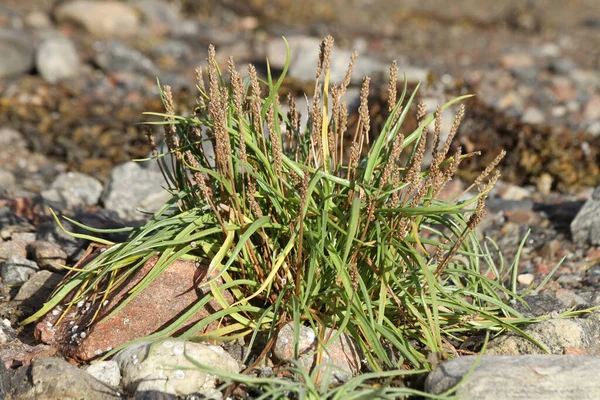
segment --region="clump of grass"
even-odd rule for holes
[[[473,232],[485,214],[485,200],[499,176],[493,164],[475,182],[479,192],[466,201],[443,201],[437,196],[453,177],[462,160],[475,154],[462,154],[460,149],[451,146],[465,111],[461,103],[447,139],[441,140],[442,113],[469,96],[462,96],[438,107],[435,113],[427,116],[424,104],[418,106],[418,129],[408,133],[401,128],[417,92],[396,91],[397,64],[391,66],[389,117],[374,141],[369,139],[370,123],[368,108],[369,78],[364,78],[360,93],[359,122],[354,132],[347,132],[348,108],[344,100],[356,56],[352,56],[345,80],[336,84],[330,82],[330,61],[333,38],[327,37],[321,46],[313,99],[308,108],[308,122],[302,126],[297,103],[290,97],[285,110],[277,93],[288,68],[275,80],[268,69],[267,79],[261,82],[253,65],[248,67],[248,77],[243,79],[230,58],[226,74],[219,70],[212,45],[208,53],[208,67],[197,71],[199,96],[193,116],[177,116],[169,86],[162,87],[161,95],[166,111],[154,124],[164,124],[167,152],[155,148],[154,155],[161,167],[173,197],[145,226],[131,230],[129,241],[111,246],[81,270],[71,272],[42,310],[25,322],[37,319],[67,297],[72,305],[94,293],[98,302],[107,298],[115,287],[152,256],[160,255],[150,273],[130,292],[132,297],[144,289],[175,260],[182,257],[208,263],[224,283],[218,287],[216,278],[205,283],[210,293],[168,326],[150,336],[150,340],[172,335],[212,298],[220,302],[223,309],[189,327],[181,336],[194,340],[230,340],[246,336],[251,347],[259,333],[266,334],[266,345],[258,359],[269,353],[278,329],[289,321],[313,327],[319,341],[318,356],[343,332],[352,336],[364,356],[364,372],[403,369],[429,369],[438,361],[460,353],[460,345],[473,331],[519,331],[518,324],[531,322],[505,303],[516,296],[496,278],[487,278],[484,272],[491,268],[499,275]],[[425,168],[422,162],[428,140],[434,142],[431,166]],[[229,289],[236,302],[228,305],[220,291]],[[213,321],[221,321],[221,327],[209,333],[201,333]],[[325,327],[338,329],[338,334],[325,338]],[[434,121],[433,133],[427,130]]]

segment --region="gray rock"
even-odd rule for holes
[[[57,244],[44,241],[36,241],[28,245],[28,251],[31,253],[32,257],[41,269],[49,270],[55,272],[60,272],[64,271],[63,265],[66,265],[67,255]]]
[[[323,367],[320,377],[328,382],[325,384],[346,382],[360,371],[361,359],[357,344],[347,334],[342,334],[337,340],[327,346],[326,350],[322,354],[322,360],[321,364]],[[298,352],[300,356],[298,360],[303,367],[310,371],[314,366],[318,341],[315,333],[310,327],[300,326]],[[294,332],[293,323],[287,323],[279,332],[274,348],[274,354],[280,361],[289,360],[294,358]],[[325,332],[325,338],[335,335],[338,331],[327,328]]]
[[[527,108],[521,118],[521,120],[525,123],[535,125],[543,123],[545,119],[545,116],[543,112],[539,108],[533,107],[529,107],[531,108]]]
[[[9,321],[5,319],[5,320],[0,321],[0,346],[14,341],[17,340],[17,335],[15,331],[11,326],[10,321]],[[4,364],[1,361],[0,364]]]
[[[0,58],[0,78],[8,76],[26,73],[31,70],[33,66],[34,48],[32,40],[25,32],[9,29],[0,29],[0,54],[3,54]]]
[[[32,312],[40,308],[62,279],[61,275],[44,270],[43,270],[36,273],[26,282],[22,285],[17,294],[13,300],[18,303],[20,308],[26,312]]]
[[[570,225],[572,237],[575,242],[592,244],[593,245],[600,245],[600,186],[596,188],[596,189],[589,200],[584,205],[579,212]]]
[[[167,31],[169,31],[171,26],[176,26],[179,22],[181,17],[180,12],[180,8],[177,3],[171,3],[159,0],[136,0],[130,4],[137,9],[142,15],[145,21],[152,25],[156,29]]]
[[[21,367],[15,371],[11,379],[12,395],[20,400],[49,399],[92,399],[105,400],[120,399],[119,391],[97,380],[84,371],[59,358],[39,358],[33,360],[31,365]]]
[[[574,356],[531,355],[529,356],[483,356],[469,379],[458,387],[456,395],[463,400],[581,400],[597,399],[600,392],[600,381],[597,377],[600,373],[600,357]],[[459,383],[471,369],[476,360],[476,356],[464,356],[443,363],[426,378],[425,391],[434,394],[441,394]]]
[[[104,361],[96,362],[92,364],[86,368],[86,372],[91,375],[99,381],[114,387],[119,387],[121,379],[121,376],[119,366],[117,362],[110,360],[112,361]]]
[[[546,347],[551,354],[577,354],[600,355],[600,344],[596,338],[600,329],[600,320],[593,315],[587,318],[562,319],[558,318],[547,320],[530,325],[523,329],[528,335]],[[494,338],[489,344],[486,354],[514,355],[525,354],[542,354],[546,353],[540,347],[519,335],[513,334],[508,334]],[[558,317],[558,311],[553,314]]]
[[[96,178],[77,172],[61,173],[54,181],[51,186],[51,190],[43,192],[43,197],[50,201],[64,202],[67,207],[83,205],[96,205],[100,198],[103,188],[102,184]]]
[[[209,27],[207,24],[202,24],[195,20],[191,19],[181,20],[177,25],[170,27],[170,36],[181,38],[194,38],[210,36],[211,32],[214,28]]]
[[[17,256],[12,256],[0,265],[0,275],[5,283],[9,285],[19,285],[25,282],[35,273],[39,270],[39,266],[33,261],[28,260],[25,258]]]
[[[27,220],[13,213],[11,209],[7,207],[0,207],[0,231],[8,227],[28,224]]]
[[[14,185],[16,181],[13,173],[4,169],[0,168],[0,190],[5,190],[10,187],[15,186]]]
[[[12,128],[8,127],[2,127],[0,130],[0,149],[10,149],[11,154],[18,152],[25,151],[27,148],[27,144],[22,134],[18,131]]]
[[[12,257],[16,257],[27,258],[27,243],[22,241],[11,240],[4,242],[0,242],[0,263],[4,262]]]
[[[292,36],[287,39],[290,46],[290,57],[289,76],[303,81],[314,81],[318,59],[319,47],[322,39],[305,36]],[[379,74],[387,74],[389,70],[389,65],[373,57],[359,55],[356,61],[352,77],[352,84],[359,84],[365,76],[375,77]],[[330,79],[333,83],[341,83],[345,76],[352,52],[334,47],[332,53]],[[273,39],[268,43],[267,56],[272,67],[280,68],[284,65],[286,56],[285,43],[280,39]],[[400,77],[405,72],[410,83],[426,79],[428,71],[409,66],[399,66]]]
[[[5,399],[3,398],[7,398],[7,396],[11,389],[10,384],[10,374],[4,363],[5,362],[0,362],[0,398]]]
[[[25,16],[25,23],[28,27],[39,30],[44,30],[52,28],[52,22],[48,14],[40,10],[34,10],[30,12]]]
[[[109,180],[102,197],[105,208],[116,211],[122,219],[138,220],[144,218],[138,211],[154,212],[172,197],[162,188],[164,181],[161,173],[145,169],[133,162],[129,162],[113,168]]]
[[[54,221],[49,221],[37,226],[37,239],[55,244],[65,252],[68,258],[72,259],[76,259],[79,254],[83,251],[87,243],[85,240],[76,238],[70,235],[66,232]],[[70,232],[76,231],[75,226],[62,218],[61,223],[66,230]]]
[[[75,77],[80,73],[80,61],[75,47],[72,41],[65,37],[58,36],[49,38],[43,41],[39,47],[36,54],[36,66],[38,71],[47,82],[54,83]]]
[[[143,343],[129,347],[121,351],[112,359],[119,364],[122,375],[122,386],[129,391],[157,391],[182,396],[186,396],[196,392],[211,398],[220,396],[215,389],[218,377],[195,369],[193,364],[187,359],[185,354],[202,364],[218,370],[230,373],[239,373],[239,364],[219,346],[207,345],[175,339],[170,339],[165,341],[153,343]]]
[[[183,41],[179,40],[168,40],[157,44],[152,47],[152,52],[155,57],[160,57],[167,56],[175,58],[181,60],[185,60],[189,59],[193,52],[191,48],[188,44]]]
[[[94,58],[95,63],[106,72],[130,72],[142,74],[154,77],[159,75],[159,70],[152,60],[139,51],[128,46],[124,43],[118,40],[112,40],[107,42],[98,42],[94,47],[96,51]]]
[[[595,137],[599,137],[600,135],[600,120],[596,121],[594,121],[589,124],[586,128],[586,131],[590,134]]]
[[[127,4],[116,1],[102,1],[76,0],[62,3],[56,8],[54,15],[56,19],[59,23],[72,23],[82,27],[90,33],[100,37],[131,37],[139,34],[140,22],[140,15],[135,9]]]

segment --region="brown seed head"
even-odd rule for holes
[[[394,60],[391,65],[390,70],[390,77],[388,93],[389,94],[388,107],[389,112],[392,112],[396,105],[397,97],[397,77],[398,69],[396,60]]]
[[[436,109],[435,116],[435,124],[433,140],[433,153],[434,159],[437,154],[438,151],[439,141],[441,133],[442,115],[442,108],[439,104]]]
[[[327,73],[330,69],[331,54],[333,46],[334,40],[332,36],[328,35],[322,43],[322,53],[319,55],[323,57],[320,63],[322,66],[323,71]],[[315,77],[318,79],[320,73]]]
[[[165,117],[166,122],[167,121],[171,123],[164,125],[165,134],[165,138],[168,147],[170,151],[174,152],[177,159],[181,161],[181,154],[179,150],[179,138],[177,134],[177,130],[175,124],[175,120],[174,116],[175,114],[172,94],[170,86],[166,85],[163,88],[163,93],[167,117]]]
[[[370,77],[364,77],[360,93],[360,98],[359,115],[362,126],[362,134],[365,139],[367,143],[369,143],[370,125],[370,115],[368,105],[368,97],[369,93]]]
[[[473,184],[475,185],[479,185],[488,176],[496,167],[505,156],[506,152],[503,148],[501,151],[496,157],[485,169],[474,181]]]
[[[465,108],[464,104],[461,104],[458,112],[455,117],[454,122],[445,143],[444,147],[442,151],[443,157],[445,158],[449,152],[452,141],[457,132],[463,117],[465,113]]]
[[[272,103],[267,112],[267,123],[272,149],[275,170],[280,174],[282,167],[282,155],[281,140],[279,134],[275,130],[275,125],[274,108]]]
[[[353,70],[358,53],[354,51],[351,56],[351,58],[343,81],[341,87],[341,96],[343,96],[346,92],[347,88],[350,84],[353,71]]]

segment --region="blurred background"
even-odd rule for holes
[[[349,102],[356,98],[362,75],[371,75],[372,118],[384,118],[389,62],[397,60],[400,71],[406,74],[410,88],[420,81],[424,82],[418,96],[431,110],[454,96],[473,92],[476,96],[467,101],[467,115],[456,141],[466,151],[483,150],[483,156],[470,161],[464,177],[488,163],[504,147],[507,151],[503,179],[516,185],[531,186],[541,193],[577,191],[600,183],[600,0],[491,1],[487,0],[436,1],[432,0],[299,1],[283,0],[218,1],[214,0],[140,0],[122,1],[64,0],[1,0],[0,5],[0,190],[16,184],[16,191],[38,193],[46,189],[57,175],[66,171],[81,171],[105,182],[113,166],[150,153],[138,123],[145,120],[142,111],[162,111],[156,81],[173,86],[178,113],[188,113],[194,108],[196,95],[194,68],[205,65],[208,44],[216,45],[218,59],[225,71],[227,58],[233,55],[239,70],[246,71],[246,63],[253,63],[264,72],[266,57],[275,72],[280,71],[285,60],[284,35],[293,50],[289,74],[281,94],[311,95],[319,43],[329,33],[335,38],[332,76],[343,76],[352,50],[359,51]],[[447,114],[448,125],[454,116]]]

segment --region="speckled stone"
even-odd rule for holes
[[[198,289],[199,285],[206,279],[207,267],[191,261],[177,260],[164,270],[161,275],[117,312],[106,320],[100,321],[121,304],[129,291],[146,276],[157,261],[157,257],[153,257],[128,279],[107,301],[105,305],[82,302],[64,317],[57,326],[56,323],[65,307],[61,305],[46,316],[36,327],[35,335],[45,343],[56,346],[64,356],[80,361],[87,361],[95,358],[111,349],[135,339],[144,337],[163,328],[202,298],[204,288]],[[184,327],[187,327],[221,308],[216,301],[212,300],[197,312]],[[99,306],[101,308],[97,319],[88,327],[89,321]],[[221,292],[226,301],[232,303],[233,299],[229,292]]]

